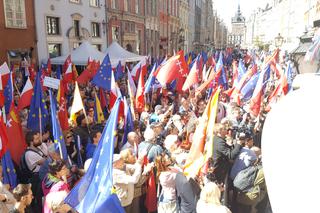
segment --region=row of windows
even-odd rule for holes
[[[48,16],[47,18],[46,16],[46,30],[48,35],[60,35],[60,18],[56,17],[52,17]],[[99,37],[101,36],[100,31],[100,23],[94,22],[92,22],[91,25],[91,33],[92,37]],[[80,22],[79,20],[75,20],[74,19],[73,24],[75,35],[76,37],[80,37]]]
[[[134,11],[132,11],[132,9],[131,0],[124,0],[124,11],[135,12],[137,14],[141,14],[142,11],[141,0],[135,0]],[[119,0],[111,0],[111,8],[114,9],[123,9],[121,8],[120,7]]]
[[[49,57],[52,58],[57,57],[62,55],[62,44],[58,43],[49,43],[48,46]],[[93,44],[91,45],[97,49],[97,50],[101,51],[101,44]],[[81,45],[81,41],[79,44],[79,42],[75,42],[74,44],[73,42],[73,49],[74,49],[80,46]]]
[[[13,28],[26,28],[26,17],[25,4],[25,0],[3,0],[4,7],[5,21],[6,27]],[[56,22],[56,20],[49,20],[50,24],[49,25],[51,26],[48,26],[48,19],[47,22],[47,31],[51,34],[59,34],[59,29],[56,27],[59,26]],[[89,2],[90,6],[99,7],[99,0],[90,0]],[[70,2],[74,3],[78,3],[80,4],[82,0],[70,0]]]
[[[89,3],[90,6],[99,7],[99,0],[90,0]],[[76,3],[80,4],[82,0],[70,0],[70,2],[75,3]]]

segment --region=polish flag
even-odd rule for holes
[[[143,72],[141,72],[139,77],[139,81],[137,89],[136,97],[135,101],[136,111],[140,113],[144,111],[145,102],[144,99],[144,95],[145,85]]]
[[[137,82],[139,79],[140,74],[141,70],[147,70],[147,58],[146,58],[142,60],[137,64],[135,65],[131,71],[131,74],[134,80]],[[145,72],[144,74],[146,74]]]
[[[30,106],[31,100],[32,99],[33,87],[29,77],[28,78],[21,94],[20,97],[18,105],[18,110],[20,110],[26,107]]]
[[[10,75],[10,70],[6,62],[4,62],[0,67],[0,72],[1,76],[2,86],[5,87],[8,81],[10,76],[9,73]]]
[[[197,58],[195,62],[194,62],[189,74],[183,85],[182,89],[183,91],[187,91],[190,87],[195,86],[197,83],[198,85],[200,72],[199,69],[200,69],[199,62],[199,58]]]

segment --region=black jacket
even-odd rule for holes
[[[233,160],[237,157],[241,150],[242,146],[238,144],[236,144],[233,146],[229,146],[223,138],[216,136],[214,136],[214,151],[213,158],[214,162],[213,164],[214,170],[214,174],[215,178],[219,183],[223,183],[226,176],[229,172],[232,166]]]

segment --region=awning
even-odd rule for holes
[[[305,54],[308,50],[312,44],[311,42],[307,42],[305,43],[300,43],[298,47],[291,52],[291,54]]]

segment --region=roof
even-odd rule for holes
[[[110,59],[124,62],[128,62],[141,61],[143,58],[144,60],[146,56],[141,56],[134,53],[128,51],[121,47],[118,43],[114,41],[110,46],[106,49],[105,54],[109,54]]]
[[[308,43],[300,43],[298,47],[291,52],[291,54],[305,54],[308,50],[312,44],[311,42],[306,42]]]
[[[51,63],[54,64],[64,64],[65,61],[68,56],[71,55],[71,61],[76,65],[87,65],[88,59],[90,58],[93,60],[97,60],[102,62],[105,56],[105,54],[99,51],[94,47],[88,41],[84,41],[79,47],[73,50],[69,54],[57,57],[51,59]]]

